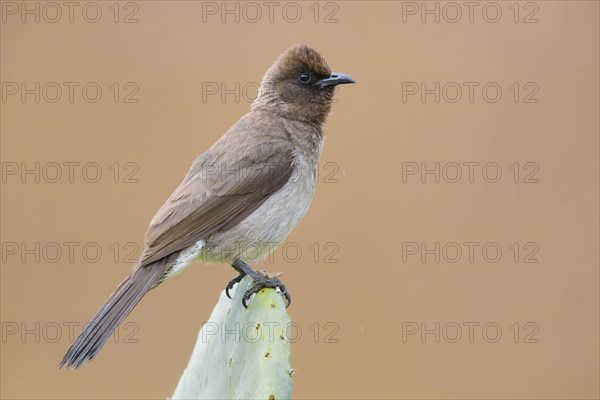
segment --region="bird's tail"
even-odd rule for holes
[[[80,334],[71,346],[59,364],[59,368],[78,368],[86,361],[94,358],[117,327],[133,309],[145,294],[156,285],[160,278],[171,267],[167,257],[152,264],[136,268],[116,289]]]

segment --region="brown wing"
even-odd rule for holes
[[[263,133],[263,137],[252,135],[251,143],[245,135],[233,135],[233,141],[221,140],[206,153],[197,159],[185,179],[154,217],[146,234],[144,251],[140,259],[140,266],[145,266],[187,247],[217,231],[224,230],[236,225],[255,210],[273,193],[280,189],[290,178],[293,168],[293,144],[279,136],[270,136]]]

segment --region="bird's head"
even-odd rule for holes
[[[296,44],[285,51],[275,62],[264,76],[259,89],[258,96],[252,105],[252,109],[266,109],[282,115],[287,118],[322,124],[330,112],[335,86],[342,84],[355,82],[350,76],[332,71],[323,57],[313,48],[304,44]]]

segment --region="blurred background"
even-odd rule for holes
[[[161,1],[49,3],[1,1],[1,156],[2,162],[1,225],[1,397],[8,399],[166,398],[171,395],[186,364],[198,332],[234,271],[226,265],[195,265],[144,298],[93,363],[75,372],[58,371],[56,366],[76,334],[132,268],[150,219],[186,174],[192,161],[248,110],[263,74],[279,54],[296,42],[307,42],[321,51],[334,70],[352,75],[359,83],[339,88],[329,121],[315,198],[305,219],[271,258],[254,267],[281,272],[295,300],[288,311],[299,330],[292,348],[295,398],[599,398],[598,156],[599,146],[599,3],[594,1],[462,2],[227,2]]]

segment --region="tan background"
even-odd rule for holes
[[[485,22],[479,2],[471,24],[466,13],[455,24],[444,21],[453,10],[446,8],[439,23],[403,13],[403,2],[321,2],[316,23],[313,2],[299,3],[303,17],[294,24],[283,19],[281,2],[270,24],[267,7],[256,24],[243,20],[255,17],[248,8],[239,22],[210,15],[202,22],[202,2],[137,1],[137,23],[113,23],[112,2],[99,3],[104,14],[98,23],[85,22],[78,7],[70,24],[66,7],[61,21],[50,23],[6,14],[1,29],[2,83],[96,82],[104,89],[101,101],[88,103],[77,88],[71,104],[65,91],[57,103],[10,95],[1,103],[3,172],[20,163],[99,163],[103,176],[97,183],[87,183],[77,168],[70,184],[64,167],[62,180],[51,184],[49,168],[37,184],[33,176],[6,175],[2,185],[2,323],[1,394],[3,398],[159,398],[170,396],[185,365],[199,329],[233,271],[226,266],[195,266],[144,299],[127,320],[132,323],[116,343],[110,341],[94,363],[76,372],[57,371],[56,366],[69,344],[67,323],[84,324],[131,267],[120,253],[116,263],[110,244],[140,243],[150,218],[186,173],[193,158],[212,144],[250,106],[246,98],[203,96],[203,84],[224,82],[231,88],[258,81],[277,55],[294,42],[315,44],[335,69],[355,76],[358,85],[341,87],[328,127],[320,178],[311,211],[288,239],[303,255],[295,263],[293,250],[259,266],[281,272],[295,299],[289,312],[304,334],[293,346],[296,398],[599,398],[598,249],[599,5],[594,1],[540,1],[520,6],[519,23],[514,22],[513,2],[499,3],[503,17],[496,23]],[[471,162],[500,164],[503,175],[499,183],[486,183],[479,168],[471,184],[464,175],[458,183],[421,181],[417,174],[402,180],[402,163]],[[497,103],[486,102],[477,89],[472,104],[464,97],[456,103],[413,96],[402,102],[403,82],[458,82],[496,82],[504,91]],[[402,242],[444,243],[481,242],[472,264],[465,253],[457,263],[405,255]],[[513,162],[537,164],[536,183],[513,183]],[[515,102],[509,85],[535,82],[537,103]],[[536,263],[523,263],[527,251],[522,249],[516,264],[509,245],[537,243]],[[50,243],[78,242],[72,261],[65,253],[53,263]],[[80,250],[85,243],[97,243],[104,253],[97,263],[85,261]],[[495,264],[482,258],[481,245],[496,242],[504,253]],[[136,163],[135,183],[114,182],[113,163],[119,162],[121,175],[133,171],[127,162]],[[440,322],[439,344],[433,334],[401,337],[408,327],[434,328]],[[122,103],[126,82],[136,83],[138,103]],[[39,263],[22,251],[40,242]],[[116,104],[109,86],[116,81],[124,91]],[[462,338],[452,344],[456,324],[462,327]],[[538,23],[521,22],[534,9]],[[496,344],[487,341],[495,336],[494,325],[503,330]],[[466,323],[477,323],[471,344]],[[135,9],[121,4],[120,20]],[[335,11],[336,23],[324,23],[325,15]],[[19,246],[16,256],[5,250],[13,242]],[[136,327],[133,344],[124,337]],[[492,324],[484,338],[482,326]],[[520,334],[515,344],[515,321]]]

